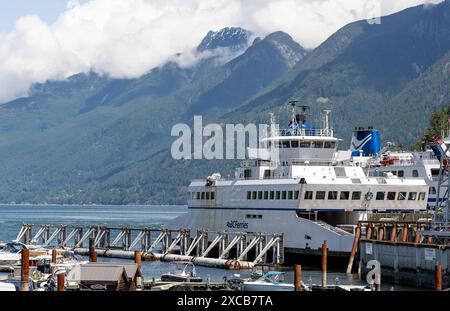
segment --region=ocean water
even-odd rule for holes
[[[188,209],[184,206],[88,206],[28,205],[0,205],[0,241],[7,242],[16,238],[22,224],[51,224],[86,225],[141,228],[161,226],[170,220],[187,213]],[[145,279],[159,278],[164,273],[178,270],[181,266],[165,262],[143,262],[142,272]],[[213,281],[222,281],[224,277],[230,277],[237,273],[244,277],[250,276],[251,271],[233,271],[197,266],[196,271],[203,279],[208,277]],[[328,284],[341,284],[366,285],[365,281],[359,279],[356,275],[348,276],[341,271],[328,271]],[[312,283],[321,284],[321,272],[313,268],[303,267],[303,282],[307,284]],[[293,268],[286,267],[285,282],[293,283],[294,277]],[[393,286],[395,290],[408,290],[409,288],[385,283],[381,286],[383,290],[391,290]],[[127,260],[105,258],[97,258],[101,262],[123,262]]]

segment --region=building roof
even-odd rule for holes
[[[124,277],[128,279],[133,279],[135,276],[140,274],[139,267],[135,264],[124,264],[102,263],[89,263],[78,266],[71,270],[67,277],[68,281],[97,281],[112,282],[116,282],[120,280]]]

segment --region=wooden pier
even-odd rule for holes
[[[357,248],[359,252],[359,270],[364,277],[369,271],[366,264],[371,260],[377,260],[381,266],[381,274],[383,279],[398,284],[420,287],[437,288],[437,283],[446,288],[450,288],[450,234],[433,235],[432,231],[427,230],[430,224],[429,219],[405,220],[391,220],[385,219],[359,222],[357,230],[361,233],[355,236],[356,249],[352,253],[347,270],[348,274],[354,269],[353,262]]]

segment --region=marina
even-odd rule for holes
[[[33,221],[42,223],[54,221],[66,221],[68,225],[71,217],[80,224],[95,223],[96,219],[108,211],[108,216],[104,218],[101,225],[105,226],[107,222],[112,226],[120,226],[124,220],[114,216],[127,210],[126,221],[138,227],[145,223],[152,223],[157,224],[166,222],[168,218],[174,218],[178,214],[183,214],[187,211],[185,207],[174,207],[178,212],[169,216],[161,216],[160,210],[168,207],[132,206],[109,206],[105,207],[97,206],[22,206],[17,211],[17,206],[0,206],[0,213],[4,222],[1,228],[1,235],[11,240],[15,239],[22,223],[29,223]],[[211,288],[223,289],[226,285],[223,280],[225,275],[229,280],[234,278],[235,274],[239,274],[239,278],[251,279],[252,270],[226,270],[209,267],[196,266],[197,274],[203,278],[204,282],[198,285],[205,290],[206,280],[210,279]],[[157,281],[169,271],[179,271],[176,264],[160,261],[148,261],[142,260],[142,266],[143,284],[148,291],[155,280],[155,285],[164,285],[168,287],[167,282]],[[352,287],[367,286],[366,281],[359,278],[357,274],[347,275],[343,269],[337,269],[329,268],[327,274],[329,286],[339,285]],[[311,286],[322,283],[322,273],[320,269],[320,256],[317,262],[318,267],[303,265],[302,279],[305,285]],[[126,264],[133,263],[134,259],[107,258],[98,256],[97,262],[101,263]],[[294,269],[289,266],[281,266],[281,271],[285,272],[284,278],[287,283],[294,284]],[[382,285],[382,290],[390,291],[393,285],[396,290],[403,290],[412,289],[412,287],[397,285],[386,281]],[[81,262],[89,262],[89,256],[81,256]],[[9,273],[0,273],[0,279],[5,279]],[[276,270],[276,267],[268,267],[269,270]]]
[[[439,136],[429,140],[435,167],[438,162],[438,178],[425,179],[420,176],[406,176],[398,171],[387,171],[396,161],[387,161],[380,144],[378,131],[371,127],[354,129],[351,150],[338,150],[339,139],[335,137],[329,120],[331,111],[327,110],[322,113],[322,128],[315,127],[311,119],[308,106],[299,106],[291,101],[292,117],[286,129],[278,129],[272,114],[270,130],[260,142],[260,148],[248,149],[249,158],[236,168],[234,178],[224,178],[217,172],[202,180],[193,180],[189,186],[187,211],[166,219],[166,208],[160,210],[164,221],[154,225],[143,221],[144,226],[132,226],[121,219],[122,225],[86,223],[82,224],[22,222],[16,236],[3,246],[3,269],[17,277],[20,270],[22,291],[29,287],[30,262],[37,272],[45,273],[43,285],[33,278],[32,290],[48,289],[69,290],[182,290],[216,289],[246,291],[381,291],[381,278],[397,285],[442,289],[448,287],[448,226],[450,182],[447,169],[450,156],[447,145]],[[148,282],[142,272],[142,262],[185,263],[184,270],[176,272],[165,271]],[[330,283],[327,274],[330,266],[351,275],[357,263],[356,274],[360,280],[367,279],[367,285],[344,285]],[[218,282],[198,275],[196,266],[232,271],[252,271],[249,277],[242,277],[237,273]],[[305,283],[302,279],[302,265],[321,267],[321,283]],[[57,253],[67,252],[88,258],[89,262],[66,262],[65,270],[60,274]],[[290,283],[284,281],[286,267],[294,267],[294,280]],[[99,258],[129,260],[135,263],[99,262]],[[423,162],[406,162],[403,169],[424,166]],[[271,267],[264,273],[256,274],[255,269],[261,266]],[[425,167],[424,175],[431,176],[431,168]],[[411,263],[410,253],[414,253],[415,265]],[[44,272],[37,268],[48,265]]]

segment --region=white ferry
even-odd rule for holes
[[[443,151],[429,149],[422,151],[413,152],[399,151],[391,151],[392,143],[387,143],[387,146],[382,149],[380,147],[379,135],[377,130],[370,127],[368,129],[362,128],[356,128],[353,134],[351,147],[352,155],[351,162],[365,168],[368,175],[377,177],[384,176],[388,176],[392,178],[417,178],[425,180],[429,188],[428,202],[430,206],[434,206],[437,199],[445,200],[445,187],[439,189],[438,185],[440,168],[439,154]],[[445,152],[450,144],[450,137],[443,139],[439,137],[434,137],[436,146],[442,145],[441,149]],[[440,195],[436,194],[439,190]]]
[[[270,135],[262,140],[260,148],[247,150],[249,159],[236,169],[234,178],[228,179],[216,174],[202,180],[193,180],[189,186],[188,203],[189,212],[171,222],[167,227],[174,228],[188,228],[193,231],[203,229],[213,231],[283,233],[284,254],[286,263],[298,255],[319,255],[322,243],[326,240],[330,256],[347,256],[351,250],[354,237],[354,227],[359,219],[363,219],[371,212],[413,212],[427,210],[428,186],[423,179],[398,178],[394,176],[378,177],[368,177],[361,166],[341,164],[340,158],[349,158],[351,151],[336,151],[340,140],[334,137],[332,128],[328,125],[328,110],[324,116],[324,128],[314,128],[307,116],[308,107],[302,107],[304,114],[296,114],[293,108],[293,117],[287,129],[279,132],[271,125]]]

